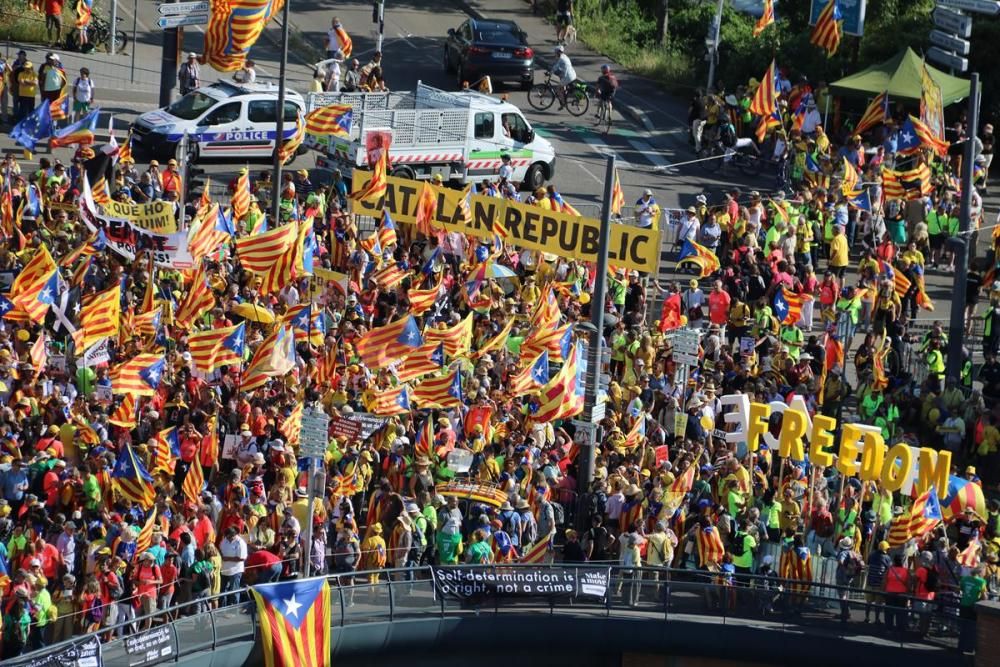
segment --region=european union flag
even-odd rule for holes
[[[35,110],[11,129],[10,135],[17,143],[30,151],[34,151],[37,142],[52,136],[54,129],[49,102],[43,100]]]

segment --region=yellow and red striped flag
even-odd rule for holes
[[[404,357],[423,344],[424,340],[415,319],[412,315],[408,315],[387,325],[370,330],[359,339],[355,347],[356,351],[366,366],[373,371],[387,366],[397,359]]]
[[[432,288],[424,290],[410,289],[406,295],[410,305],[409,309],[409,313],[415,316],[421,316],[434,305],[440,295],[441,283],[441,277]]]
[[[895,517],[890,525],[889,534],[887,540],[892,548],[901,546],[911,539],[920,539],[938,525],[943,519],[942,509],[937,494],[936,487],[932,486],[916,498],[909,512],[905,512]]]
[[[284,0],[230,0],[226,2],[212,2],[208,25],[205,31],[203,61],[220,72],[230,72],[238,70],[244,66],[248,54],[271,18],[282,10]]]
[[[353,44],[350,37],[339,20],[336,20],[333,25],[334,32],[337,38],[338,46],[339,50],[342,52],[345,59],[351,57],[353,50]]]
[[[112,424],[123,428],[130,429],[134,428],[137,424],[137,417],[136,412],[137,408],[137,404],[135,396],[131,394],[126,394],[124,398],[114,412],[108,417],[108,422]]]
[[[138,559],[138,557],[149,549],[152,545],[154,527],[157,525],[156,517],[158,517],[155,508],[149,512],[147,520],[141,529],[136,539],[136,547],[133,559]]]
[[[204,266],[199,265],[186,296],[184,300],[178,307],[173,319],[177,326],[183,328],[190,328],[196,320],[215,306],[216,300],[212,290],[209,286]]]
[[[81,328],[83,332],[83,347],[88,348],[101,339],[107,337],[114,337],[118,335],[121,317],[121,293],[120,284],[94,295],[84,298],[79,318]]]
[[[352,124],[353,111],[351,105],[337,104],[332,104],[311,110],[305,117],[306,131],[311,134],[323,136],[349,137]]]
[[[376,204],[383,198],[387,190],[388,162],[387,150],[382,150],[380,153],[376,162],[372,167],[371,177],[365,186],[356,192],[352,192],[349,196],[350,199]],[[361,176],[362,172],[355,170],[356,178]]]
[[[330,585],[325,578],[314,578],[255,585],[250,589],[256,604],[265,667],[323,667],[330,664],[332,621]]]
[[[179,447],[178,436],[176,426],[169,429],[160,430],[153,438],[154,442],[152,474],[162,473],[173,476],[175,468],[175,457],[173,453],[175,450],[179,452]],[[170,446],[173,442],[174,447]]]
[[[573,348],[573,323],[567,323],[559,327],[535,329],[522,344],[521,351],[521,357],[532,358],[544,350],[548,351],[550,362],[562,362],[567,359]]]
[[[443,343],[430,342],[423,345],[415,350],[404,359],[401,366],[395,370],[395,375],[400,384],[407,383],[430,373],[439,371],[444,367],[445,357]]]
[[[421,381],[420,385],[413,390],[412,398],[419,408],[436,408],[443,409],[463,406],[462,376],[460,368],[456,365],[453,370],[440,376],[426,377]]]
[[[617,169],[615,169],[611,198],[611,211],[613,215],[620,215],[625,203],[625,199],[619,176]]]
[[[250,196],[251,194],[249,177],[247,169],[242,169],[238,178],[230,200],[230,205],[234,219],[241,220],[245,218],[249,212],[250,208]],[[206,184],[206,194],[208,189]]]
[[[440,342],[444,344],[444,349],[447,355],[453,358],[468,352],[471,347],[473,327],[473,316],[471,311],[462,321],[450,328],[438,329],[429,329],[424,332],[423,340],[428,343],[435,342]]]
[[[688,493],[693,489],[695,471],[697,467],[695,462],[691,462],[686,470],[680,475],[674,479],[669,488],[671,493],[684,494]]]
[[[481,345],[472,356],[477,358],[502,348],[506,343],[515,322],[515,318],[508,318],[507,322],[503,328],[494,336]]]
[[[810,42],[824,50],[829,57],[835,54],[839,47],[841,39],[841,23],[842,17],[838,0],[829,0],[819,16],[810,36]]]
[[[291,135],[282,142],[281,146],[278,150],[278,156],[282,165],[286,164],[289,160],[294,158],[305,137],[305,125],[301,113],[296,116],[295,128]]]
[[[203,258],[214,252],[221,244],[230,240],[236,232],[231,220],[225,213],[218,204],[212,204],[207,209],[204,215],[195,220],[192,224],[188,236],[188,249],[195,262],[199,262]]]
[[[874,127],[883,123],[889,116],[889,100],[887,91],[884,91],[872,99],[854,130],[854,133],[859,135]]]
[[[763,11],[753,30],[753,35],[756,39],[767,27],[775,22],[774,4],[772,0],[764,0],[764,4]]]
[[[411,406],[408,385],[404,384],[397,387],[379,392],[376,396],[371,409],[376,414],[384,416],[391,416],[396,415],[407,414],[411,411]]]
[[[718,530],[715,526],[708,526],[699,529],[696,536],[700,566],[703,568],[713,563],[717,565],[721,564],[725,554],[725,549]]]
[[[260,290],[264,295],[280,290],[292,279],[292,270],[295,264],[298,238],[298,224],[287,224],[255,236],[238,239],[236,243],[237,254],[243,267],[258,276],[263,280]]]
[[[44,330],[36,340],[30,349],[29,354],[32,365],[37,373],[41,373],[46,366],[48,361],[47,344],[47,338]]]
[[[409,274],[409,271],[403,268],[397,262],[393,262],[372,273],[370,278],[374,279],[377,285],[384,290],[392,290],[405,280]]]
[[[774,59],[764,74],[760,83],[752,99],[749,107],[749,111],[760,116],[767,117],[775,112],[777,103],[776,84],[777,86],[776,68],[776,64]]]
[[[135,454],[130,444],[126,444],[119,456],[111,475],[115,487],[121,495],[144,509],[151,507],[155,498],[155,492],[153,488],[153,480],[139,459]]]
[[[110,374],[114,393],[139,396],[153,396],[161,383],[165,371],[166,363],[162,354],[150,353],[140,353],[131,359],[113,368]]]
[[[583,411],[583,398],[582,387],[578,387],[577,376],[578,372],[575,347],[558,373],[539,391],[538,408],[531,417],[535,422],[546,423],[575,416]]]
[[[204,486],[204,472],[201,463],[201,451],[202,447],[199,447],[196,455],[193,459],[182,483],[182,493],[187,500],[197,505],[201,503],[201,493]]]
[[[526,548],[520,559],[520,563],[531,564],[538,564],[543,563],[548,552],[550,539],[548,535],[540,538],[537,542]]]
[[[211,373],[223,366],[241,366],[246,342],[245,321],[238,325],[191,334],[188,339],[188,348],[195,366],[200,372],[207,374]]]
[[[313,308],[312,304],[306,303],[293,306],[287,310],[281,318],[281,322],[290,327],[294,334],[295,343],[300,343],[308,341],[314,345],[322,345],[324,341],[326,330],[322,308]]]
[[[303,402],[297,402],[295,406],[279,427],[279,432],[284,435],[288,444],[295,446],[299,444],[302,426],[303,410]]]
[[[53,281],[58,284],[58,269],[45,245],[41,245],[35,254],[13,281],[9,293],[11,302],[25,311],[31,320],[37,323],[42,322],[50,306],[56,297]]]
[[[632,427],[626,436],[623,447],[627,449],[633,449],[638,446],[644,441],[646,434],[645,421],[646,423],[645,413],[640,413],[636,419]]]
[[[432,187],[428,182],[424,181],[418,198],[415,224],[418,232],[426,236],[430,236],[434,233],[433,226],[437,208],[437,198]]]
[[[544,350],[539,354],[528,365],[511,378],[506,389],[506,393],[513,397],[523,396],[539,389],[549,383],[549,354]]]
[[[265,385],[270,378],[284,376],[295,367],[295,336],[290,326],[283,325],[276,327],[257,349],[248,366],[241,383],[241,391],[248,392]]]

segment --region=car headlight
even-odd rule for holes
[[[151,132],[164,135],[169,134],[172,132],[174,126],[170,124],[164,125],[156,126],[151,128]]]

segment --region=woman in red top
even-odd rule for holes
[[[910,585],[911,575],[909,569],[903,566],[903,556],[898,554],[893,557],[893,564],[886,573],[884,581],[884,586],[886,602],[885,614],[886,624],[890,631],[904,631],[906,627],[906,608],[907,602],[904,596],[910,592]]]
[[[914,595],[919,601],[915,603],[915,609],[918,613],[918,625],[920,636],[925,636],[929,630],[930,620],[930,611],[932,610],[938,584],[938,574],[934,564],[934,554],[928,551],[920,553],[919,565],[914,573],[915,585]]]

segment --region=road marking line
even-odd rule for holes
[[[670,167],[671,163],[663,157],[658,151],[645,141],[638,139],[628,138],[628,143],[639,152],[657,168],[665,168]]]
[[[598,153],[604,156],[615,156],[621,167],[627,169],[632,167],[631,163],[623,158],[610,146],[589,132],[584,128],[575,127],[576,133],[590,146]]]

